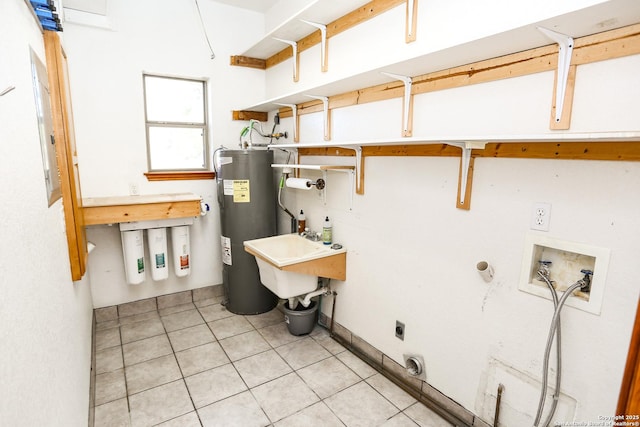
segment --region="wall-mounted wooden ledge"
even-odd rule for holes
[[[533,135],[464,136],[439,138],[429,137],[394,138],[386,140],[377,140],[342,142],[328,142],[272,145],[268,147],[293,150],[300,156],[356,156],[355,168],[357,180],[356,194],[364,194],[364,158],[370,156],[414,156],[461,157],[460,166],[457,207],[461,209],[470,209],[474,162],[475,158],[519,158],[542,159],[577,160],[640,161],[640,131],[603,132],[579,133],[562,132]]]
[[[176,172],[148,172],[144,173],[144,174],[148,181],[163,181],[186,180],[194,180],[215,179],[215,172],[211,171],[178,171]]]
[[[104,224],[110,224],[135,221],[154,220],[199,216],[201,197],[191,193],[167,194],[111,197],[87,198],[83,199],[84,226]]]

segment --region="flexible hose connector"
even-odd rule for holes
[[[558,327],[561,310],[567,300],[575,290],[586,285],[582,279],[572,285],[567,289],[559,300],[552,319],[546,346],[544,360],[545,361],[543,369],[543,379],[544,383],[541,392],[541,397],[537,414],[534,423],[534,427],[538,427],[544,406],[544,398],[546,394],[546,380],[548,368],[548,361],[554,335]]]
[[[555,389],[551,409],[543,425],[545,427],[549,425],[556,410],[560,394],[561,378],[561,364],[562,360],[561,353],[561,325],[560,316],[558,316],[558,320],[556,336],[556,376]],[[534,424],[534,426],[538,426],[544,408],[548,376],[548,355],[543,362],[543,376],[541,390],[541,394]],[[554,306],[554,312],[558,305],[558,298],[554,287],[548,278],[549,274],[548,266],[544,265],[542,269],[538,271],[538,275],[547,285],[551,293]],[[548,354],[546,348],[544,353]]]

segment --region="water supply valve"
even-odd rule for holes
[[[538,274],[549,279],[550,279],[550,267],[552,263],[551,261],[543,260],[539,260],[538,263],[539,263]]]
[[[581,269],[581,273],[585,276],[579,281],[581,284],[580,288],[582,292],[590,292],[591,288],[591,283],[593,272],[592,270],[585,269]]]

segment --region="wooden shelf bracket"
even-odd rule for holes
[[[313,22],[305,20],[300,20],[303,22],[314,27],[319,29],[321,33],[321,71],[324,72],[328,71],[328,59],[327,40],[327,36],[326,25]]]
[[[382,74],[400,81],[404,83],[403,112],[403,125],[402,136],[407,137],[412,135],[412,121],[413,106],[412,83],[412,78],[407,76],[384,72],[380,72]]]
[[[562,118],[565,98],[569,77],[574,41],[572,37],[541,27],[536,28],[559,45],[558,58],[558,63],[556,73],[555,108],[555,122],[559,123]]]
[[[417,6],[418,0],[407,0],[406,21],[405,43],[412,42],[416,40],[417,12]]]
[[[324,140],[327,141],[331,140],[331,126],[329,104],[329,98],[325,96],[305,95],[308,97],[314,99],[321,100],[323,104],[323,122],[324,136]]]
[[[273,37],[273,39],[290,45],[292,47],[293,55],[292,53],[293,63],[293,81],[298,83],[299,79],[299,64],[298,45],[296,41],[292,41]]]
[[[297,113],[297,105],[295,104],[287,104],[277,103],[275,104],[279,106],[291,108],[292,112],[293,124],[293,141],[295,142],[299,142],[298,125],[299,127],[299,117]]]
[[[456,202],[457,208],[468,210],[470,209],[470,196],[473,168],[471,155],[472,149],[484,149],[487,143],[483,141],[465,141],[463,142],[448,142],[445,144],[460,147],[462,151],[461,158],[458,191],[458,196]]]

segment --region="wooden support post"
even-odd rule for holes
[[[569,72],[567,77],[566,88],[564,95],[563,109],[559,121],[556,120],[556,104],[555,99],[551,110],[550,125],[550,130],[566,130],[570,129],[573,101],[575,86],[577,65],[571,65],[569,68]],[[554,94],[558,90],[556,89],[558,82],[558,71],[556,70],[554,82]]]
[[[406,19],[405,42],[408,43],[412,42],[416,40],[417,20],[417,14],[418,0],[407,0]]]
[[[257,58],[253,58],[245,56],[241,56],[230,56],[230,65],[235,66],[240,66],[266,70],[266,60]]]
[[[245,111],[239,110],[241,111],[232,111],[232,120],[244,120],[242,121],[255,120],[265,122],[268,120],[268,113],[264,112],[252,111]]]
[[[456,203],[457,208],[465,210],[470,210],[470,204],[471,198],[473,177],[474,161],[474,157],[469,158],[468,166],[466,168],[466,178],[464,171],[465,167],[463,157],[461,157]],[[464,194],[461,193],[464,186]],[[466,185],[462,185],[464,181]]]

